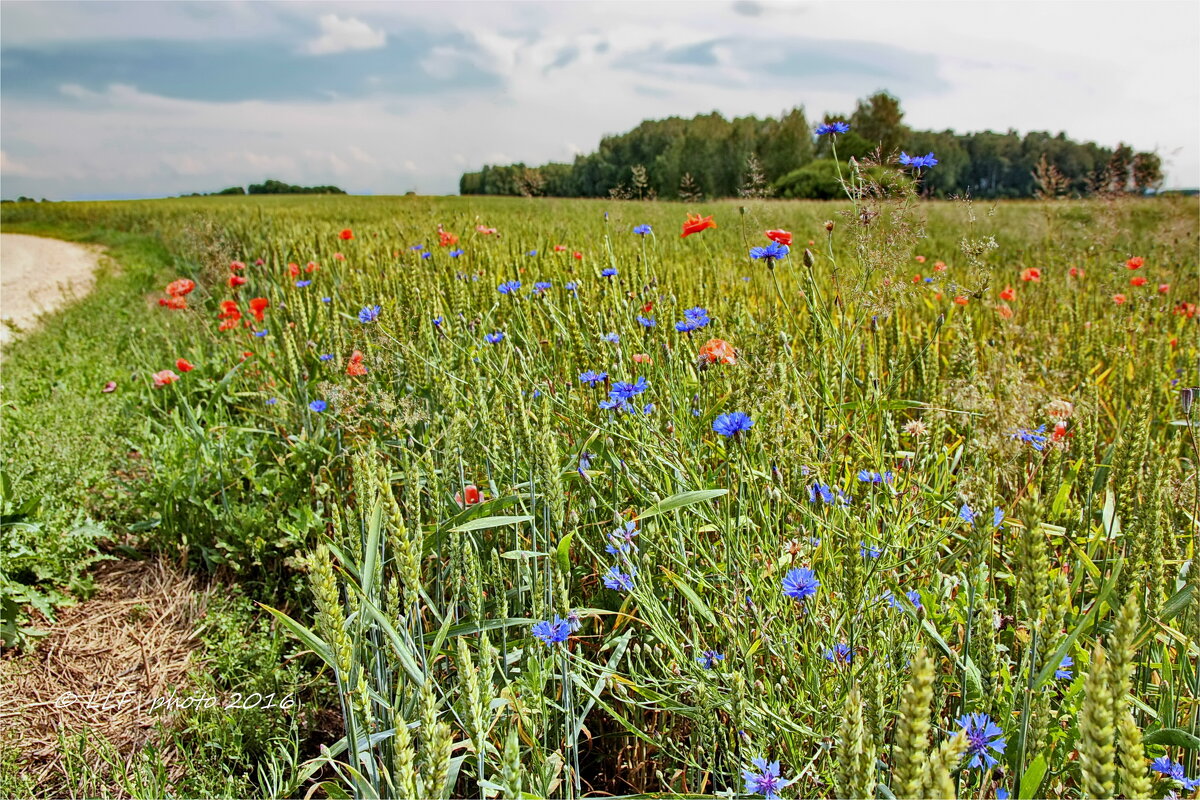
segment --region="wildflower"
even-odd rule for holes
[[[498,285],[497,289],[500,293],[505,295],[514,294],[521,288],[522,282],[515,280],[509,280]]]
[[[1005,304],[1000,304],[995,307],[997,314],[1004,319],[1011,319],[1014,315],[1013,309]]]
[[[768,267],[773,265],[774,261],[782,259],[786,257],[791,250],[787,245],[778,243],[773,241],[771,244],[763,247],[752,247],[749,252],[751,258],[757,260],[766,260]]]
[[[1162,756],[1153,760],[1150,765],[1150,769],[1165,776],[1171,776],[1174,770],[1175,764],[1168,756]]]
[[[571,256],[576,260],[582,260],[583,256],[582,252],[578,251],[574,251]]]
[[[618,334],[614,332],[610,332],[601,336],[602,340],[610,343],[617,344],[620,342],[620,338]]]
[[[752,763],[758,771],[750,770],[743,770],[743,777],[745,784],[745,792],[764,795],[767,800],[775,800],[780,796],[778,791],[792,784],[795,780],[785,780],[780,777],[780,765],[778,761],[768,763],[764,757],[753,758]]]
[[[300,273],[300,269],[298,264],[294,263],[290,263],[286,266],[288,266],[289,276],[293,278],[298,277]]]
[[[565,252],[567,249],[566,245],[558,244],[553,246],[554,252]]]
[[[874,546],[864,543],[860,543],[860,557],[874,559],[876,559],[880,557],[882,551]]]
[[[461,249],[455,249],[448,251],[448,255],[453,258],[457,258],[463,255],[465,251]]]
[[[782,594],[798,601],[802,601],[815,595],[820,584],[813,571],[807,568],[792,568],[786,574],[782,582]]]
[[[330,353],[322,354],[318,357],[320,361],[325,362],[332,360],[334,358],[334,354]]]
[[[717,226],[711,215],[707,217],[701,217],[697,214],[688,214],[686,220],[683,224],[681,238],[697,233],[709,228],[716,228]]]
[[[1077,267],[1071,267],[1069,271],[1070,277],[1084,277],[1084,270]]]
[[[263,330],[256,331],[252,334],[257,338],[265,338],[269,333],[268,329],[261,329]]]
[[[189,279],[181,278],[173,281],[168,284],[165,290],[167,294],[176,297],[182,297],[192,292],[196,286],[195,282]]]
[[[455,244],[459,241],[459,237],[443,230],[439,227],[438,231],[439,241],[439,245],[443,247],[447,247]]]
[[[656,326],[656,320],[652,317],[645,317],[639,315],[636,319],[641,326],[645,328],[652,328]]]
[[[317,399],[308,404],[308,407],[311,411],[319,413],[324,411],[328,408],[326,401]]]
[[[1039,282],[1041,279],[1041,271],[1037,268],[1032,267],[1024,270],[1021,274],[1021,280],[1025,282]]]
[[[580,374],[579,378],[581,382],[586,383],[593,387],[600,383],[604,382],[608,378],[608,374],[605,372],[596,372],[592,370],[588,370]]]
[[[326,296],[321,298],[321,302],[327,304],[331,303],[332,298],[328,296]]]
[[[744,431],[748,431],[754,424],[752,419],[746,414],[742,412],[733,412],[719,415],[714,421],[712,426],[714,431],[725,437],[734,437]]]
[[[725,659],[724,655],[714,650],[702,651],[702,654],[696,660],[703,665],[706,670],[711,670],[715,669],[719,662]]]
[[[994,528],[1000,528],[1005,518],[1005,513],[1000,507],[994,507],[992,523]]]
[[[347,376],[361,376],[367,374],[367,369],[363,364],[364,354],[360,351],[354,350],[348,361],[346,372]]]
[[[883,597],[892,609],[903,610],[903,605],[893,594],[890,590],[885,590]],[[904,595],[912,604],[915,608],[919,609],[923,608],[919,592],[915,590],[910,590]]]
[[[907,434],[916,438],[922,437],[926,434],[928,429],[922,421],[918,420],[914,420],[905,424],[904,429]]]
[[[454,497],[455,503],[461,507],[476,505],[482,502],[482,495],[479,489],[473,483],[465,486],[461,492],[456,493]]]
[[[422,244],[418,244],[410,247],[409,250],[412,251],[421,251],[426,247]]]
[[[1046,406],[1046,412],[1050,417],[1060,419],[1068,419],[1073,413],[1074,408],[1072,403],[1068,401],[1060,399],[1055,399]]]
[[[353,233],[351,229],[344,229],[340,232],[339,237],[340,239],[346,241],[353,239],[354,237]]]
[[[910,156],[906,153],[902,151],[899,159],[899,163],[904,166],[909,166],[917,170],[933,167],[939,163],[932,151],[924,156]]]
[[[616,276],[618,273],[618,269],[611,267],[602,270],[600,276],[610,278]]]
[[[623,573],[618,566],[614,565],[608,569],[603,582],[606,588],[621,592],[630,591],[633,589],[633,581],[637,574],[637,569],[630,567],[630,573]]]
[[[505,337],[505,333],[500,331],[491,333],[485,335],[485,341],[489,344],[496,344],[502,341]]]
[[[707,326],[710,321],[707,310],[701,307],[694,307],[684,311],[684,320],[675,324],[676,330],[680,332],[689,332]]]
[[[272,397],[265,400],[266,404],[272,406],[277,404],[279,398]]]
[[[1069,436],[1067,423],[1061,420],[1056,422],[1050,437],[1053,442],[1062,442]]]
[[[1074,663],[1072,657],[1068,655],[1063,658],[1054,674],[1054,678],[1058,680],[1072,680],[1072,675],[1071,668]]]
[[[954,297],[954,302],[959,305],[963,306],[967,305],[969,301],[967,297],[962,295]]]
[[[883,473],[872,471],[864,470],[858,472],[857,477],[860,482],[875,484],[892,483],[894,479],[894,475],[890,470]]]
[[[310,280],[298,280],[293,284],[298,288],[304,288],[310,285],[312,281]]]
[[[422,252],[421,254],[421,258],[426,260],[432,258],[432,253],[430,252]]]
[[[245,269],[246,265],[242,262],[237,260],[235,260],[230,263],[229,267],[231,271],[239,271]]]
[[[605,548],[608,553],[614,555],[622,555],[627,554],[638,549],[633,540],[639,533],[635,521],[628,521],[618,527],[607,535],[608,543]]]
[[[1159,294],[1167,294],[1170,289],[1170,285],[1165,283],[1158,285],[1157,290]]]
[[[652,229],[650,225],[646,224],[642,224],[634,227],[632,230],[634,233],[639,235],[644,236],[651,233]]]
[[[792,233],[781,229],[773,229],[765,232],[766,237],[775,243],[785,246],[791,246],[793,238]]]
[[[444,316],[440,315],[433,318],[432,322],[435,327],[439,328],[443,325],[444,321]]]
[[[345,261],[346,259],[345,255],[340,252],[335,252],[333,255],[334,260],[339,261]]]
[[[579,610],[571,610],[568,614],[566,618],[568,625],[569,631],[573,633],[581,629],[581,615]]]
[[[965,523],[970,525],[974,524],[976,517],[975,512],[964,502],[960,508],[958,515],[959,519]]]
[[[570,637],[570,627],[568,621],[560,618],[556,613],[552,620],[535,623],[532,627],[532,633],[548,647],[564,642]]]
[[[968,741],[967,755],[972,756],[967,764],[967,768],[976,767],[991,769],[999,762],[988,750],[1003,754],[1006,743],[1002,730],[984,712],[961,716],[957,723],[965,731]]]
[[[934,270],[937,272],[943,272],[947,269],[947,265],[941,261],[937,261],[934,265]]]
[[[927,259],[924,255],[917,255],[916,257],[915,255],[915,260],[919,263],[925,263]]]
[[[1044,424],[1034,430],[1018,429],[1011,434],[1009,438],[1030,444],[1035,451],[1042,451],[1048,438],[1045,434],[1046,427]]]
[[[823,655],[826,660],[832,662],[839,664],[850,664],[852,660],[852,652],[849,646],[843,643],[837,643],[831,648],[826,648]]]
[[[187,308],[186,298],[181,296],[172,296],[165,299],[159,299],[159,304],[174,310],[182,310]]]
[[[628,401],[635,396],[644,392],[649,389],[649,384],[644,377],[640,376],[632,383],[620,381],[613,383],[611,389],[611,399],[617,400]]]
[[[483,235],[493,235],[497,233],[497,229],[493,227],[488,227],[481,224],[476,226],[476,231]]]
[[[306,264],[305,271],[307,273],[312,273],[316,271],[320,267],[314,262],[311,261]]]
[[[640,364],[653,364],[653,359],[648,354],[642,353],[634,353],[631,357],[634,362]]]
[[[247,283],[247,279],[245,277],[234,274],[229,277],[227,283],[230,288],[236,288]]]
[[[1144,264],[1144,257],[1136,256],[1127,260],[1126,265],[1127,269],[1134,270],[1141,268]]]
[[[371,323],[376,321],[382,310],[380,305],[365,306],[359,311],[358,316],[359,321],[364,324]]]
[[[175,364],[176,368],[183,373],[191,372],[195,366],[183,358],[178,358]]]
[[[269,303],[266,298],[258,297],[250,300],[248,304],[250,311],[258,321],[263,321],[264,317],[264,310],[268,307]]]
[[[571,281],[565,284],[565,289],[573,293],[577,293],[578,287],[578,283],[574,281]]]
[[[1187,319],[1191,319],[1196,315],[1197,307],[1195,304],[1187,302],[1180,302],[1173,310],[1173,314],[1183,316]]]
[[[738,352],[728,342],[721,339],[714,338],[709,340],[700,348],[698,358],[698,368],[703,369],[712,364],[732,365],[736,364]]]
[[[542,281],[540,282],[535,282],[533,287],[535,291],[540,294],[545,292],[552,288],[552,282],[546,281]]]
[[[102,389],[102,393],[110,393],[114,392],[117,388],[117,383],[114,381],[108,381]]]
[[[179,376],[170,370],[162,370],[152,375],[153,383],[154,388],[161,388],[179,380]]]
[[[534,249],[527,252],[527,256],[537,256],[538,252],[536,249]]]
[[[825,135],[843,134],[849,132],[850,128],[849,124],[843,121],[836,121],[820,124],[816,129],[816,135],[820,136]]]

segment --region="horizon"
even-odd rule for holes
[[[825,113],[849,115],[857,99],[885,88],[901,100],[907,126],[920,130],[1049,132],[1111,148],[1122,142],[1163,156],[1166,190],[1200,187],[1200,52],[1196,40],[1200,9],[1189,2],[1079,4],[1065,3],[739,3],[673,4],[625,4],[601,24],[593,23],[595,4],[365,3],[6,3],[1,7],[0,194],[55,200],[155,199],[246,185],[271,178],[302,185],[333,185],[359,196],[457,194],[459,175],[491,164],[568,162],[597,148],[603,137],[627,132],[643,121],[718,112],[726,118],[775,116],[801,106],[811,122]],[[1111,30],[1108,14],[1138,14],[1139,30]],[[909,43],[905,19],[919,21],[922,35]],[[1013,82],[1042,87],[1035,96],[1012,91]],[[1071,34],[1046,44],[1045,30]]]

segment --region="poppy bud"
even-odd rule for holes
[[[832,220],[828,220],[824,223],[824,227],[826,231],[831,233],[834,228],[834,223]]]
[[[803,263],[805,267],[810,268],[814,266],[815,262],[815,258],[811,251],[806,248],[803,255]]]

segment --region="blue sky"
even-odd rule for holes
[[[165,196],[275,178],[309,184],[333,183],[358,193],[453,193],[460,173],[489,163],[565,161],[647,118],[706,113],[773,115],[802,104],[811,116],[852,110],[855,99],[885,88],[900,96],[911,126],[930,129],[1063,130],[1075,138],[1159,151],[1167,164],[1169,186],[1200,186],[1200,4],[1192,2],[845,2],[440,2],[436,3],[50,2],[5,1],[0,8],[0,193],[57,199]]]

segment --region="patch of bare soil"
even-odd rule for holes
[[[94,281],[94,274],[102,248],[35,236],[0,233],[0,319],[11,322],[16,329],[23,330],[32,326],[40,315],[53,310],[73,297],[81,297],[89,291]],[[6,324],[0,324],[0,345],[14,337],[13,328]]]

